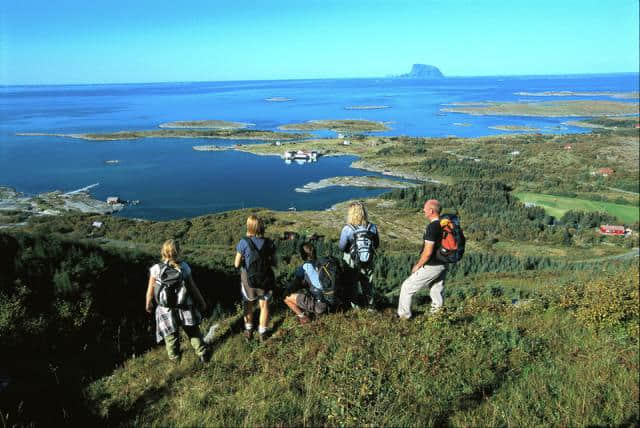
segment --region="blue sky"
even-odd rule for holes
[[[0,84],[103,83],[365,77],[385,76],[407,72],[414,62],[438,66],[446,76],[458,76],[637,72],[639,67],[638,0],[592,1],[588,0],[434,1],[282,0],[246,1],[178,1],[116,0],[109,1],[65,0],[50,1],[6,0],[0,7]]]

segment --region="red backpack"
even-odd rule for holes
[[[445,263],[457,263],[462,257],[464,253],[466,240],[460,225],[457,215],[451,214],[446,214],[441,216],[440,220],[440,224],[442,232],[442,238],[436,253],[436,260]]]

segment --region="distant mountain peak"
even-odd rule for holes
[[[399,78],[425,79],[431,79],[442,78],[444,77],[440,70],[436,67],[432,65],[422,64],[413,64],[411,71],[409,73],[396,76]]]

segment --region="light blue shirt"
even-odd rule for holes
[[[339,243],[339,249],[344,252],[348,252],[349,250],[354,232],[353,228],[348,224],[343,227],[341,233]],[[369,223],[368,227],[370,231],[373,235],[373,240],[374,248],[377,248],[379,244],[379,239],[377,227],[374,223]]]
[[[310,288],[313,290],[314,289],[320,292],[322,292],[324,289],[321,282],[320,283],[319,275],[314,266],[313,263],[308,261],[303,264],[296,272],[295,274],[298,278],[302,279],[307,278],[310,283]]]

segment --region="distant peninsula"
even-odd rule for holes
[[[442,112],[464,113],[479,116],[483,115],[516,116],[559,117],[584,116],[627,115],[638,113],[638,103],[597,100],[568,100],[563,101],[533,102],[529,103],[519,102],[489,102],[467,103],[458,103],[444,104],[449,107],[441,108]]]
[[[381,122],[357,119],[342,119],[340,120],[313,120],[302,123],[285,124],[278,127],[279,129],[284,130],[309,131],[322,130],[326,129],[338,132],[378,132],[390,129],[385,124]]]
[[[206,129],[220,129],[224,130],[235,129],[243,129],[254,125],[250,123],[226,121],[222,120],[194,120],[190,121],[178,121],[159,124],[160,128],[189,129],[199,128]]]
[[[396,78],[411,79],[437,79],[445,77],[438,68],[434,66],[425,64],[413,64],[411,71],[409,73],[396,76]]]
[[[74,138],[95,141],[133,140],[143,138],[202,138],[225,139],[266,140],[291,140],[308,138],[312,135],[305,133],[293,133],[275,132],[267,130],[223,129],[175,129],[164,128],[155,130],[135,130],[104,133],[80,133],[68,134],[46,133],[34,133],[24,132],[15,134],[19,136],[50,136]]]

